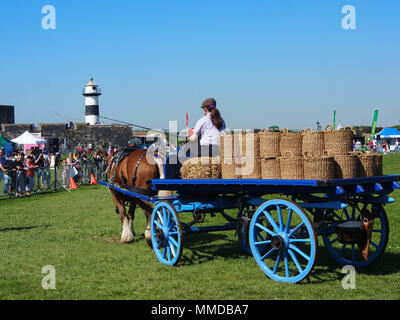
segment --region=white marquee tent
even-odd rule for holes
[[[33,145],[46,144],[47,141],[44,139],[37,137],[36,137],[27,131],[26,130],[23,134],[16,138],[12,140],[11,141],[20,145],[24,145],[26,144]]]

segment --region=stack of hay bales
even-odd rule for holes
[[[252,131],[243,131],[232,133],[226,133],[220,137],[220,158],[194,158],[187,161],[182,165],[181,172],[182,179],[307,179],[316,180],[345,179],[357,177],[378,176],[382,175],[382,156],[371,153],[353,153],[353,142],[354,134],[352,128],[348,127],[341,130],[333,130],[330,125],[323,131],[315,131],[308,129],[298,132],[289,132],[286,128],[280,132],[269,132],[266,128],[257,134]]]

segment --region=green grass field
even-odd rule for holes
[[[81,186],[77,191],[34,195],[30,198],[16,199],[0,199],[0,299],[133,299],[142,300],[165,299],[253,299],[263,300],[286,299],[400,299],[400,194],[398,190],[391,194],[397,202],[386,206],[390,225],[390,236],[387,249],[379,261],[365,269],[356,270],[356,289],[343,290],[341,283],[344,275],[341,266],[336,264],[319,240],[317,259],[309,281],[293,284],[280,283],[268,279],[260,269],[253,258],[245,254],[239,245],[233,231],[186,235],[184,239],[184,248],[181,260],[177,267],[170,267],[159,263],[153,251],[148,248],[144,240],[145,218],[141,211],[137,210],[135,223],[136,239],[132,244],[120,244],[121,224],[107,189],[99,186]],[[55,266],[56,273],[56,289],[46,290],[42,288],[42,268],[47,265]],[[384,174],[400,174],[400,155],[385,155],[384,160]],[[223,223],[222,217],[206,218],[212,224]]]

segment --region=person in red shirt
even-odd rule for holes
[[[26,175],[28,182],[26,185],[26,191],[27,196],[28,196],[32,195],[29,193],[33,190],[35,181],[34,179],[35,169],[39,168],[38,167],[34,162],[34,158],[32,156],[28,156],[27,159],[26,163],[25,163],[27,168],[26,169]]]
[[[382,144],[383,151],[386,152],[387,152],[387,143],[384,141]]]

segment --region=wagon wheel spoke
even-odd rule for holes
[[[281,253],[278,253],[277,259],[273,270],[272,272],[274,273],[272,274],[276,274],[281,258]]]
[[[169,247],[174,257],[176,256],[176,255],[175,251],[171,242],[169,242]]]
[[[293,210],[291,209],[289,209],[288,214],[287,222],[286,224],[285,233],[288,233],[290,228],[291,221],[292,215]]]
[[[172,237],[171,237],[168,239],[177,249],[179,245],[178,244],[174,238]]]
[[[256,223],[256,226],[266,232],[272,236],[273,236],[277,235],[270,230],[264,226],[258,223]]]
[[[355,246],[353,243],[351,246],[351,260],[354,264],[355,258]]]
[[[164,206],[162,209],[163,225],[165,222],[165,225],[169,226],[168,225],[166,214],[166,210]]]
[[[283,222],[282,217],[281,208],[279,205],[275,208],[277,208],[277,212],[279,221],[279,231],[282,231],[283,229]]]
[[[262,260],[264,260],[266,258],[276,250],[273,248],[272,249],[265,254],[265,255],[260,258]]]
[[[300,273],[304,272],[303,271],[303,269],[297,259],[294,253],[291,249],[288,249],[288,252],[290,256],[295,264]]]
[[[158,210],[157,213],[159,219],[162,225],[163,224],[164,226],[164,221],[162,217],[161,218],[161,214]]]
[[[165,260],[166,257],[166,252],[167,252],[166,248],[166,244],[164,242],[163,253],[162,255]]]
[[[163,229],[163,227],[159,222],[155,220],[154,222],[155,226],[156,224],[158,228]]]
[[[289,233],[288,237],[291,238],[291,236],[297,232],[297,230],[299,230],[304,224],[304,222],[303,222],[300,224],[294,229]]]
[[[289,266],[289,264],[286,250],[283,250],[284,257],[285,271],[285,275],[288,279],[290,277]]]
[[[280,230],[278,226],[276,224],[267,210],[264,210],[263,213],[264,215],[272,226],[275,232],[279,232]]]
[[[170,246],[166,245],[166,248],[168,261],[171,261],[171,257]]]
[[[255,242],[255,245],[257,245],[270,244],[271,242],[271,240],[265,240],[261,241]]]
[[[302,257],[308,261],[310,260],[310,257],[308,256],[302,251],[294,245],[293,244],[289,244],[289,249],[291,249],[301,255]]]

